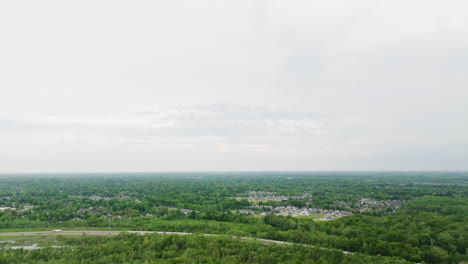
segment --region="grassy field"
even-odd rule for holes
[[[62,227],[64,228],[59,227],[55,228],[49,228],[32,228],[31,229],[25,228],[20,228],[4,229],[0,229],[0,233],[22,232],[37,232],[52,231],[56,229],[59,229],[65,231],[77,231],[81,230],[100,231],[108,231],[109,229],[110,228],[102,227]],[[116,228],[112,228],[111,226],[111,231],[127,231],[131,229],[125,228],[120,228],[122,227]]]

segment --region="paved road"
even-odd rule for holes
[[[96,235],[101,236],[118,235],[122,233],[130,233],[142,235],[155,233],[159,234],[186,235],[193,235],[197,233],[177,232],[151,231],[88,231],[84,230],[82,231],[62,231],[58,232],[52,231],[26,232],[16,232],[0,233],[0,237],[3,236],[23,236],[60,235]],[[298,245],[326,250],[335,250],[337,249],[332,249],[304,244],[294,243],[282,241],[255,238],[247,237],[237,237],[233,236],[233,237],[241,240],[255,240],[261,242],[265,244],[271,244],[294,245]],[[212,234],[199,234],[205,236],[222,236],[224,235]],[[352,252],[342,251],[345,254],[352,254]]]

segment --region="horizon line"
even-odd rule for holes
[[[458,173],[468,172],[468,170],[393,170],[388,170],[227,170],[211,171],[207,170],[181,171],[119,171],[99,171],[77,172],[71,172],[73,171],[65,172],[4,172],[0,172],[0,175],[35,174],[128,174],[132,173],[136,174],[165,173],[334,173],[332,172],[340,173],[373,172],[381,173],[384,172],[449,172],[453,172],[451,173],[460,172]]]

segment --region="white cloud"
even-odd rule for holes
[[[0,4],[0,144],[2,151],[2,171],[188,170],[345,169],[424,169],[425,161],[440,169],[466,169],[467,155],[458,147],[467,145],[468,124],[464,118],[468,113],[468,76],[468,19],[465,13],[468,3],[461,0],[376,1],[372,0],[346,1],[144,1],[82,1],[74,3],[55,0],[41,1],[5,2]],[[403,162],[395,162],[395,156],[410,157]]]

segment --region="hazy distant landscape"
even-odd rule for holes
[[[104,0],[94,1],[24,0],[0,2],[0,264],[49,263],[85,264],[148,263],[370,264],[468,264],[468,0],[398,0],[256,1],[210,0],[199,1]]]
[[[195,172],[191,173],[120,173],[98,174],[30,174],[0,175],[0,263],[34,263],[42,261],[54,263],[282,263],[460,263],[467,260],[468,234],[468,174],[464,172],[226,172],[212,173]],[[151,231],[145,234],[125,231]]]

